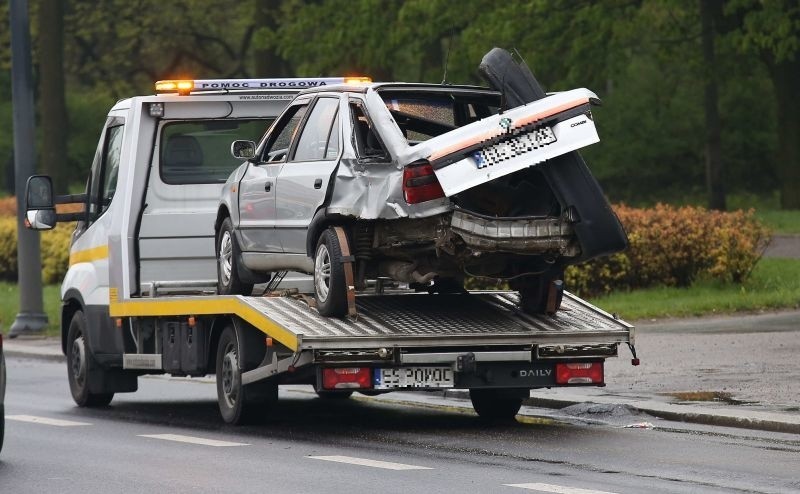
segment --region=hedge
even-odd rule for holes
[[[567,290],[586,296],[602,294],[615,290],[627,290],[660,285],[686,287],[699,278],[719,280],[728,283],[741,283],[748,277],[770,239],[769,230],[755,218],[753,211],[719,212],[697,207],[676,207],[660,204],[653,208],[639,209],[617,204],[614,208],[628,234],[630,245],[628,251],[567,268],[565,276]],[[41,234],[42,278],[45,283],[60,282],[67,270],[70,238],[75,224],[67,223]],[[0,279],[10,281],[17,280],[17,242],[14,198],[0,199]],[[473,280],[475,287],[488,287],[484,281]]]
[[[770,231],[755,218],[753,211],[718,212],[692,206],[678,207],[659,204],[652,209],[638,209],[617,204],[614,209],[628,234],[630,245],[626,251],[566,269],[565,282],[569,290],[584,295],[596,295],[615,290],[627,290],[661,285],[684,287],[699,279],[712,279],[727,283],[743,283],[760,258],[770,239]]]

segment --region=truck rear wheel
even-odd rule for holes
[[[233,231],[232,223],[230,218],[226,216],[221,225],[216,240],[217,267],[218,283],[217,290],[219,294],[228,295],[251,295],[253,288],[252,284],[243,283],[239,276],[238,267],[239,258],[241,253]]]
[[[78,310],[74,314],[70,323],[68,334],[67,345],[68,379],[72,396],[77,405],[84,407],[98,407],[108,405],[114,397],[114,392],[92,393],[89,386],[90,378],[93,374],[105,372],[95,362],[89,349],[86,338],[86,320],[82,311]]]
[[[229,325],[223,331],[218,344],[216,364],[216,382],[219,408],[223,419],[226,423],[238,425],[258,422],[264,419],[270,408],[278,401],[278,388],[277,384],[261,382],[251,384],[246,386],[242,384],[242,374],[246,369],[243,361],[235,328]]]
[[[342,258],[341,247],[337,236],[333,229],[329,228],[323,232],[318,241],[314,259],[314,287],[317,309],[321,315],[329,317],[341,317],[347,314],[347,289]]]
[[[525,397],[529,396],[529,391],[526,389],[519,390],[515,389],[470,389],[470,396],[474,409],[481,419],[489,421],[513,421],[520,409],[523,401]]]

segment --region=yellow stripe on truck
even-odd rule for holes
[[[259,311],[246,304],[236,296],[218,296],[211,300],[127,300],[123,302],[111,301],[109,307],[110,317],[179,316],[189,316],[226,314],[238,316],[283,345],[295,352],[299,346],[297,336],[279,325]]]
[[[69,266],[84,262],[90,262],[108,258],[109,254],[108,244],[96,247],[70,253],[69,260]]]

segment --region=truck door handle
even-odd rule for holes
[[[319,179],[319,178],[315,180],[314,184],[314,188],[316,189],[320,189],[322,184],[322,179]]]
[[[271,181],[267,181],[265,184],[264,190],[267,192],[269,192],[271,191],[272,183]]]

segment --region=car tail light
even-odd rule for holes
[[[404,198],[408,204],[414,204],[444,197],[444,192],[435,174],[431,165],[426,160],[409,165],[403,169],[403,186]]]
[[[556,363],[556,384],[602,384],[604,380],[603,362],[590,362],[585,363]]]
[[[367,367],[351,367],[347,368],[327,368],[323,369],[322,373],[323,389],[363,389],[372,387],[371,369]]]

